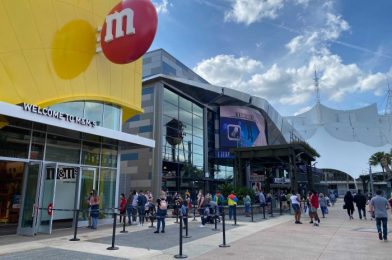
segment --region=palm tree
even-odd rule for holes
[[[372,166],[376,166],[380,165],[382,167],[382,171],[383,173],[385,172],[385,168],[383,164],[382,163],[383,160],[386,160],[383,158],[387,157],[385,152],[375,152],[369,159],[369,164]]]

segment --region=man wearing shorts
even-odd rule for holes
[[[300,204],[299,194],[292,194],[290,198],[291,204],[295,214],[295,224],[302,224],[302,222],[300,222],[301,213],[301,209]]]

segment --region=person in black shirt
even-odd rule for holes
[[[145,206],[147,202],[147,199],[143,192],[144,191],[140,191],[137,200],[138,209],[139,217],[139,225],[143,226],[145,217]]]
[[[366,204],[367,200],[364,194],[361,193],[361,190],[358,190],[358,192],[354,197],[354,201],[358,210],[359,218],[362,219],[362,212],[363,214],[364,219],[366,219]]]

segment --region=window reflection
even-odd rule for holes
[[[45,134],[40,132],[33,132],[32,147],[31,145],[30,159],[38,160],[42,160],[44,156],[45,137]]]
[[[105,209],[114,208],[115,206],[115,202],[116,180],[116,169],[112,169],[102,168],[101,169],[98,186],[98,191],[100,199],[100,209]],[[105,212],[101,212],[100,214],[100,218],[109,218],[112,216],[103,213]]]
[[[204,161],[203,152],[204,143],[203,136],[203,109],[185,98],[179,96],[173,92],[165,88],[164,90],[163,117],[163,134],[164,136],[162,144],[162,155],[164,160],[176,162],[177,161],[182,163],[186,162],[190,162],[199,168],[203,170],[203,159]],[[176,131],[173,127],[169,125],[172,120],[177,120],[183,124],[184,128],[182,129],[183,137],[178,143],[172,143],[168,142],[168,132]],[[196,155],[191,155],[195,153],[199,153]],[[196,158],[196,164],[194,161]]]
[[[80,158],[80,140],[73,139],[65,137],[48,134],[47,137],[47,145],[45,157],[47,161],[61,162],[79,164]]]
[[[53,110],[61,112],[80,117],[83,117],[83,114],[85,102],[81,101],[78,101],[74,102],[69,102],[56,104],[50,107],[53,109]]]
[[[5,127],[0,130],[0,156],[19,158],[27,158],[28,154],[30,137],[30,131],[22,129],[11,127]]]
[[[99,165],[100,155],[100,145],[99,143],[95,143],[83,142],[82,151],[82,164],[89,165],[97,166]]]
[[[106,167],[117,167],[117,148],[116,146],[106,145],[102,145],[102,157],[101,166]]]
[[[103,125],[102,124],[103,127],[115,130],[119,130],[120,128],[120,120],[121,112],[120,108],[118,108],[114,106],[106,104],[104,106]]]
[[[86,102],[85,105],[85,118],[94,121],[96,121],[98,126],[102,126],[103,116],[103,103],[93,102]]]

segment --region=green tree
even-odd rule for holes
[[[369,164],[372,166],[381,166],[383,174],[386,170],[389,171],[389,166],[391,163],[391,154],[390,154],[383,152],[375,152],[369,159]]]

